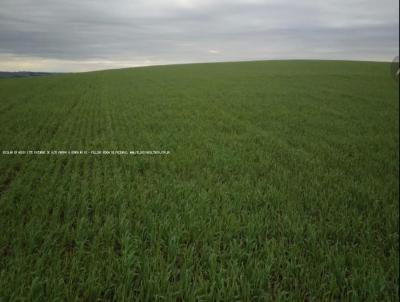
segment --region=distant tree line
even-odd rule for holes
[[[50,75],[53,73],[43,72],[31,72],[27,71],[15,72],[1,72],[0,70],[0,78],[19,78],[26,77],[41,76]]]

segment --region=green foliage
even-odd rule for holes
[[[128,69],[22,79],[4,79],[0,81],[0,150],[170,150],[170,155],[0,155],[0,301],[260,301],[306,301],[367,301],[398,300],[399,264],[399,188],[399,122],[398,85],[391,79],[389,63],[321,61],[277,61],[184,65]]]

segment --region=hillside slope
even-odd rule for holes
[[[25,79],[4,79],[0,81],[0,151],[117,151],[170,151],[164,155],[58,154],[0,154],[0,299],[49,301],[62,300],[168,301],[303,300],[398,300],[399,262],[398,240],[399,122],[398,87],[391,78],[389,63],[301,61],[276,61],[165,66],[116,70]]]

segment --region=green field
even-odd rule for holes
[[[399,119],[399,87],[391,77],[389,63],[322,61],[271,61],[254,62],[182,65],[139,68],[29,78],[0,80],[0,150],[169,150],[169,155],[124,155],[86,154],[70,155],[0,154],[0,301],[321,301],[341,300],[362,301],[398,301],[399,285]]]

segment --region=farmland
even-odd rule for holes
[[[106,150],[169,151],[169,154],[13,154],[0,154],[0,301],[32,300],[37,301],[176,301],[341,300],[364,301],[398,300],[399,264],[399,188],[399,87],[391,77],[389,63],[323,61],[262,61],[254,62],[178,65],[125,69],[18,79],[0,79],[0,150]]]

